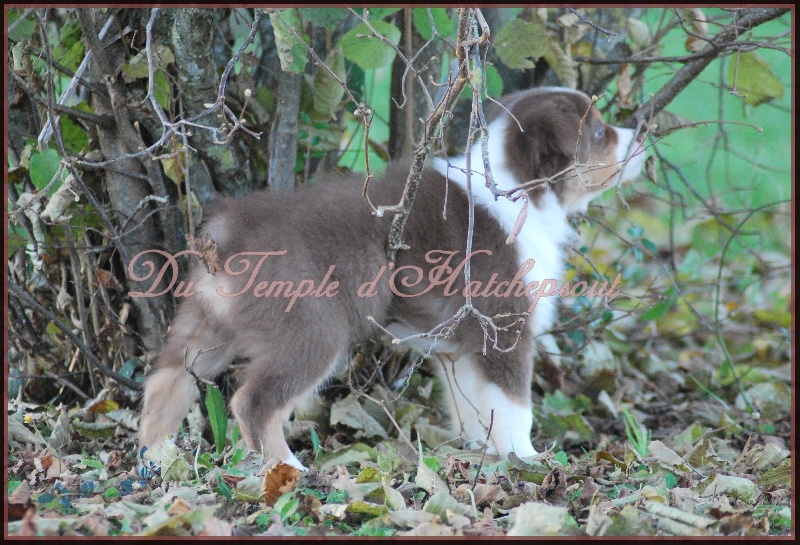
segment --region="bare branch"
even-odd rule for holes
[[[26,291],[16,284],[14,280],[7,276],[8,287],[11,294],[35,310],[63,332],[83,353],[94,369],[115,381],[129,388],[137,391],[142,389],[142,385],[117,373],[103,363],[71,330],[71,328],[63,324],[54,314],[44,307],[32,296]]]
[[[625,127],[636,127],[643,123],[645,116],[658,114],[718,56],[710,53],[715,53],[728,44],[735,41],[742,34],[762,24],[772,20],[788,12],[789,8],[754,8],[738,10],[734,22],[715,35],[701,53],[707,55],[693,60],[684,65],[649,101],[639,107],[636,113],[625,122]]]

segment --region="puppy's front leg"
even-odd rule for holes
[[[481,368],[480,355],[467,355],[457,359],[447,355],[439,355],[437,369],[447,391],[446,396],[449,407],[453,429],[469,441],[485,441],[488,434],[489,440],[487,452],[505,457],[512,451],[520,457],[536,455],[530,436],[533,422],[532,409],[529,390],[530,379],[514,392],[502,387],[487,378]]]

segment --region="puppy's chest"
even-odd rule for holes
[[[482,172],[474,172],[472,179],[472,192],[475,205],[486,210],[491,218],[498,223],[504,239],[513,232],[524,205],[528,207],[527,216],[513,243],[518,267],[528,260],[535,260],[535,265],[524,277],[526,284],[536,281],[540,285],[548,279],[560,283],[564,272],[565,247],[576,235],[570,226],[566,215],[553,191],[546,192],[536,205],[520,200],[513,202],[504,197],[495,200],[492,194],[482,183]],[[557,303],[556,297],[544,297],[535,307],[533,319],[529,322],[533,333],[538,334],[550,328],[555,320]],[[466,178],[462,170],[447,168],[447,162],[437,160],[434,164],[435,168],[457,185],[460,190],[466,192]],[[493,163],[493,177],[499,188],[504,190],[514,187],[513,177],[500,160]],[[482,164],[474,159],[473,164]],[[458,164],[451,160],[451,165]],[[476,229],[482,228],[476,224]]]

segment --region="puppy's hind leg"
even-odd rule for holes
[[[210,323],[203,314],[202,308],[186,304],[175,321],[167,344],[163,347],[156,363],[156,371],[146,380],[139,434],[140,447],[152,447],[164,440],[167,435],[176,435],[180,425],[199,395],[195,377],[212,380],[230,365],[232,350],[231,334]]]
[[[181,422],[186,417],[192,405],[199,398],[199,391],[195,383],[195,379],[182,367],[170,366],[161,368],[148,378],[145,387],[139,437],[140,447],[145,446],[151,447],[164,440],[167,435],[176,435]]]
[[[329,351],[324,350],[323,343],[310,343],[309,345],[295,347],[294,351],[273,349],[250,361],[240,388],[236,392],[231,401],[231,409],[239,424],[242,435],[250,448],[263,452],[265,462],[275,458],[303,470],[307,469],[291,451],[286,442],[283,427],[296,407],[308,399],[333,372],[337,362],[346,354],[346,348]]]

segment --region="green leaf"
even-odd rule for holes
[[[347,9],[337,8],[304,8],[301,12],[303,19],[311,23],[315,26],[325,28],[329,30],[335,30],[347,13]]]
[[[219,389],[214,385],[210,385],[207,390],[205,401],[215,442],[217,454],[221,454],[224,448],[225,442],[228,419],[227,412],[224,399]]]
[[[784,327],[791,327],[792,323],[792,316],[791,312],[774,309],[760,309],[754,311],[753,314],[756,322],[763,324],[776,325]]]
[[[656,244],[649,240],[643,238],[641,241],[643,246],[650,252],[652,253],[656,253],[658,252],[658,248]]]
[[[62,137],[66,147],[75,152],[79,152],[83,150],[88,146],[89,138],[84,129],[67,116],[63,116],[60,118]]]
[[[270,14],[282,70],[292,74],[298,74],[303,72],[308,61],[308,52],[306,46],[310,41],[304,30],[298,9],[279,9]]]
[[[36,28],[36,23],[33,19],[33,15],[30,15],[16,25],[8,35],[8,39],[15,42],[31,38]],[[19,18],[19,12],[8,10],[8,17],[7,28],[11,27]]]
[[[342,81],[346,81],[346,72],[344,56],[340,48],[334,48],[328,55],[324,63],[333,73],[336,77],[323,67],[319,66],[314,77],[312,91],[314,111],[328,118],[334,118],[339,110],[346,91],[336,78]]]
[[[315,456],[319,455],[321,447],[321,443],[318,435],[315,428],[312,427],[310,431],[310,435],[312,443],[312,451],[314,452]]]
[[[667,315],[674,307],[678,299],[678,297],[673,288],[670,288],[667,293],[665,299],[652,307],[647,311],[641,315],[641,320],[646,321],[657,320]]]
[[[111,487],[105,491],[103,495],[104,499],[108,500],[112,500],[120,497],[121,495],[119,491],[116,487]]]
[[[438,515],[445,524],[448,520],[448,515],[456,514],[461,515],[469,515],[473,514],[470,506],[460,503],[445,489],[437,492],[428,500],[423,508],[424,512],[432,513]]]
[[[297,510],[299,506],[299,499],[292,499],[294,491],[283,494],[278,500],[277,500],[273,509],[273,510],[279,514],[282,522],[284,522],[292,516]]]
[[[84,45],[82,41],[78,41],[67,47],[58,46],[53,49],[53,59],[70,70],[76,70],[80,63],[84,57]]]
[[[572,400],[562,392],[559,390],[552,394],[545,394],[542,404],[542,409],[547,413],[558,415],[567,415],[575,412],[575,408]]]
[[[10,480],[7,484],[7,494],[9,495],[13,493],[16,489],[18,486],[22,484],[22,481],[18,479],[13,479],[15,480]]]
[[[98,469],[103,469],[104,465],[101,461],[97,460],[85,459],[81,462],[88,467],[90,467]]]
[[[515,19],[499,31],[494,41],[496,51],[502,62],[511,68],[520,69],[534,68],[536,61],[550,51],[550,42],[547,36],[544,22],[538,19],[530,22],[519,19]]]
[[[577,434],[580,441],[590,440],[594,435],[594,431],[589,425],[582,415],[573,412],[572,414],[562,415],[551,414],[543,416],[540,421],[540,425],[544,433],[549,437],[562,437],[567,431],[571,431]]]
[[[356,64],[365,70],[374,69],[390,66],[396,55],[393,47],[372,34],[366,24],[362,23],[343,36],[338,45],[344,53],[346,59]],[[402,32],[398,28],[391,24],[379,21],[370,23],[376,32],[393,44],[397,46]]]
[[[447,12],[447,8],[429,8],[434,22],[435,27],[440,36],[446,38],[451,36],[454,31],[453,23]],[[433,33],[427,8],[413,8],[413,23],[415,28],[423,39],[429,40],[433,37]]]
[[[170,102],[172,95],[172,91],[169,79],[164,71],[159,70],[154,75],[154,95],[157,102],[164,110],[169,110],[170,106]]]
[[[59,168],[61,159],[57,151],[53,149],[47,149],[40,153],[34,152],[31,156],[29,165],[30,165],[29,171],[31,180],[35,187],[39,190],[43,190],[55,175]],[[60,184],[56,183],[49,190],[50,195],[58,188]],[[62,171],[62,182],[65,177],[66,173]]]
[[[398,11],[403,8],[369,8],[369,21],[378,21],[392,15]]]
[[[744,95],[744,102],[754,107],[774,99],[779,99],[783,97],[784,87],[776,75],[768,61],[756,53],[752,52],[743,52],[733,57],[729,63],[727,73],[727,83],[731,88],[735,87],[736,91]]]
[[[225,482],[222,475],[218,475],[217,480],[218,487],[223,496],[227,499],[230,500],[234,497],[230,487]]]

